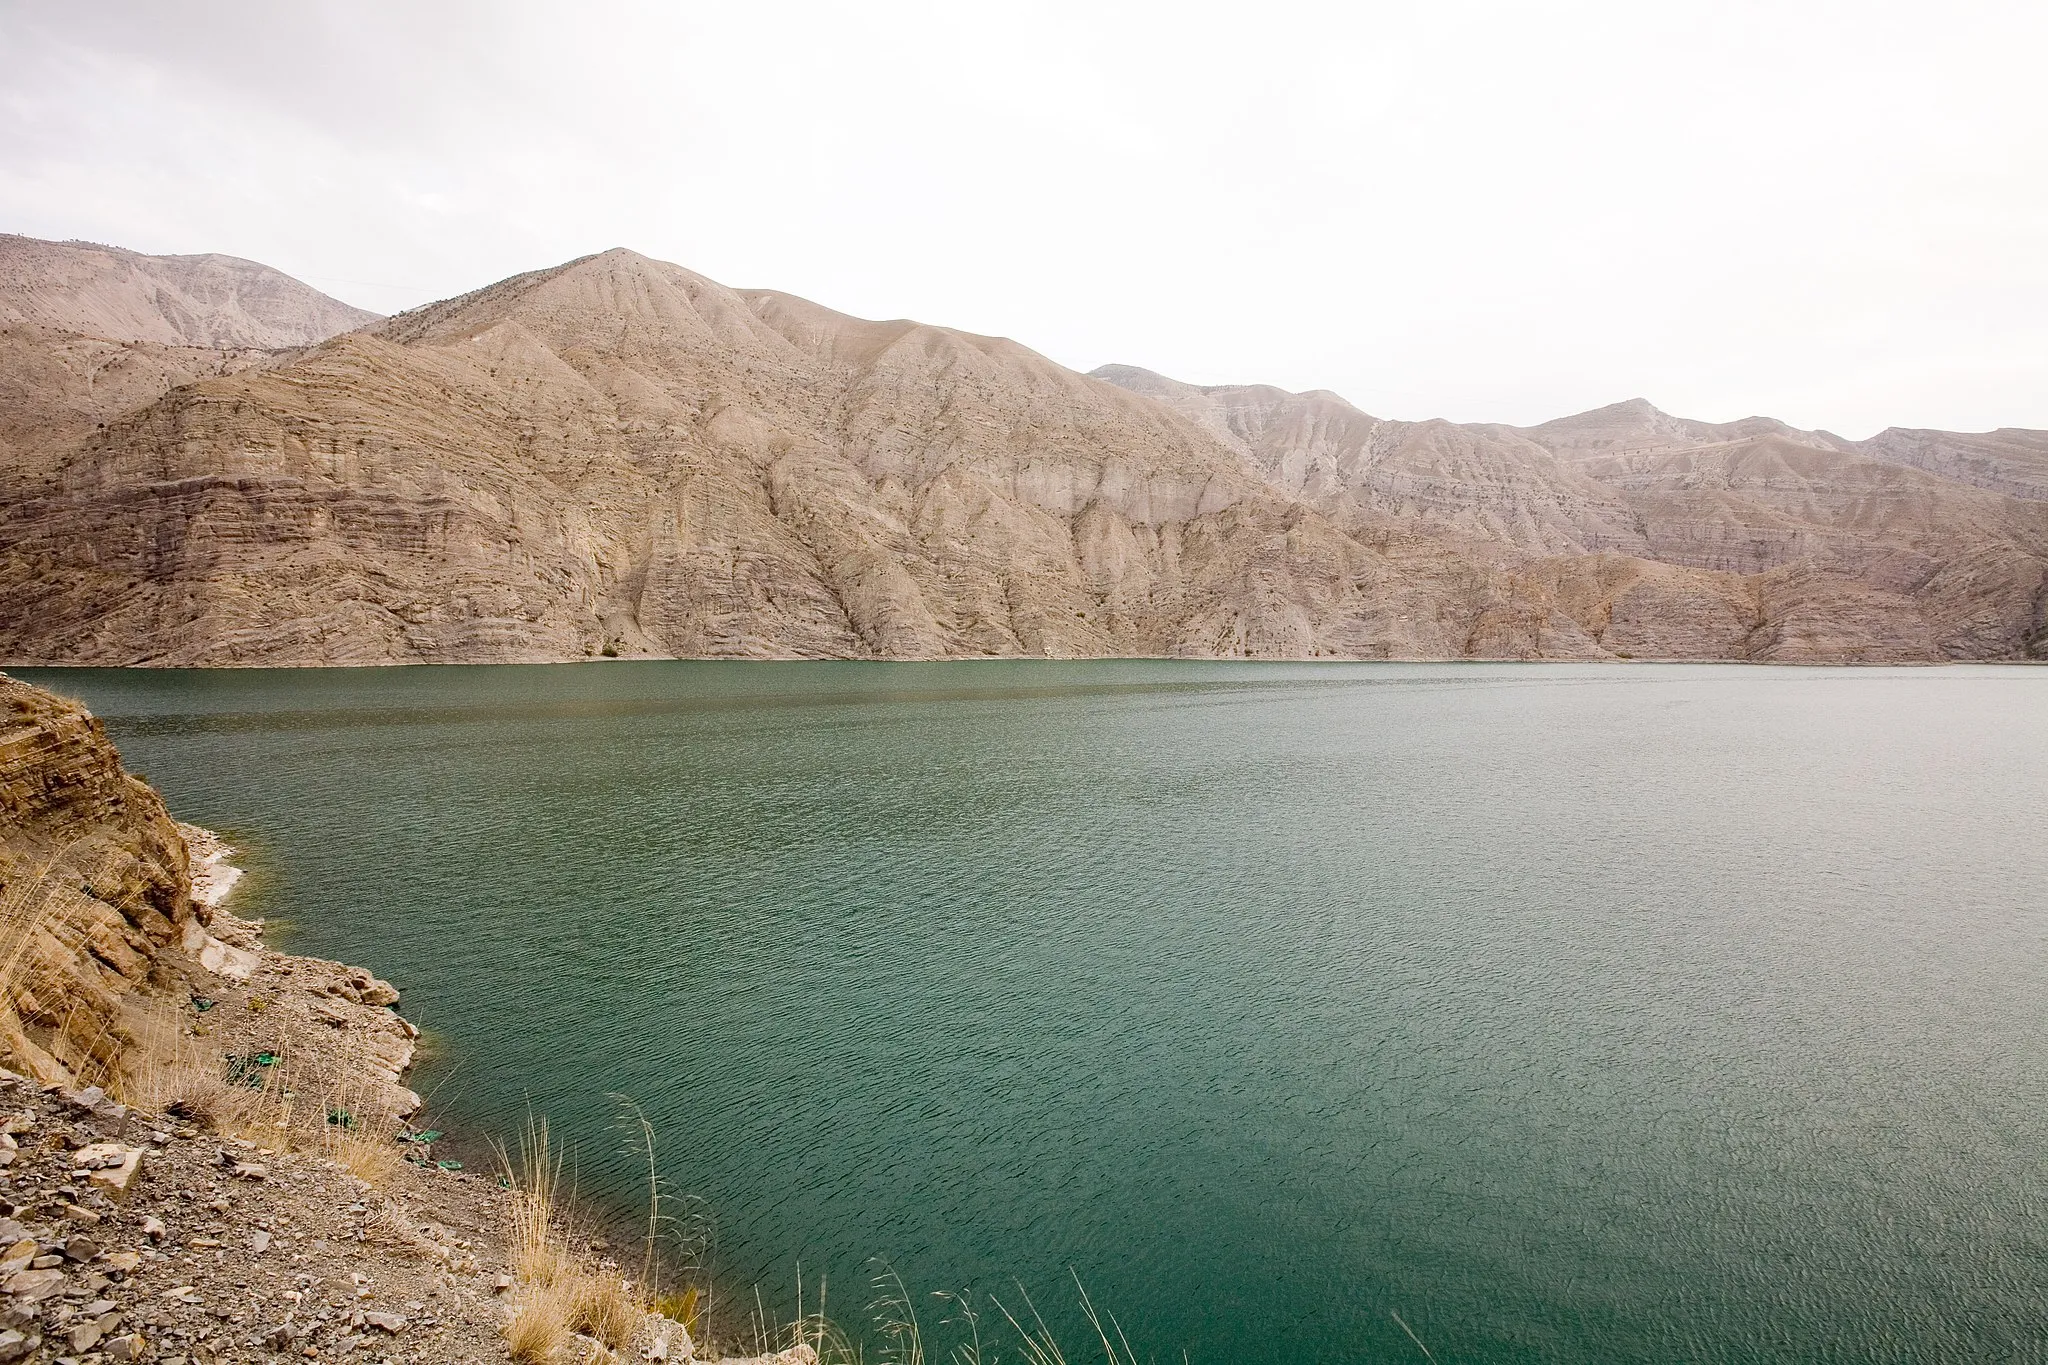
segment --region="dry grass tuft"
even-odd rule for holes
[[[568,1282],[571,1294],[570,1325],[575,1330],[587,1334],[615,1351],[629,1345],[648,1309],[617,1271],[601,1268],[576,1275]]]
[[[277,1128],[289,1115],[283,1086],[277,1078],[266,1076],[260,1088],[229,1080],[218,1053],[191,1034],[182,1010],[177,1005],[162,1002],[136,1010],[130,1025],[136,1042],[124,1054],[120,1071],[110,1079],[110,1091],[123,1102],[150,1113],[178,1113],[220,1133],[274,1143]]]
[[[146,1112],[175,1114],[214,1131],[272,1147],[317,1152],[372,1188],[387,1189],[403,1164],[403,1153],[392,1137],[398,1126],[396,1117],[379,1109],[381,1092],[358,1049],[327,1047],[325,1056],[313,1048],[306,1057],[288,1034],[276,1047],[270,1066],[231,1068],[211,1039],[195,1036],[185,1009],[167,1001],[131,1009],[128,1026],[134,1041],[122,1053],[120,1070],[109,1078],[109,1089],[118,1099]],[[318,1070],[309,1076],[300,1064],[310,1058]]]
[[[374,1134],[330,1126],[325,1133],[321,1146],[329,1158],[349,1174],[373,1188],[385,1189],[403,1166],[403,1156],[390,1139]]]
[[[503,1331],[512,1358],[524,1365],[538,1365],[553,1360],[570,1339],[570,1292],[567,1286],[559,1284],[527,1284]]]
[[[545,1121],[530,1126],[521,1142],[517,1163],[505,1161],[512,1184],[511,1262],[523,1289],[519,1304],[505,1329],[507,1342],[516,1360],[540,1361],[565,1345],[571,1333],[584,1333],[612,1351],[624,1350],[633,1340],[650,1308],[633,1285],[611,1264],[593,1262],[572,1251],[563,1232],[562,1155],[554,1150]]]
[[[540,1286],[553,1286],[571,1277],[575,1265],[563,1242],[558,1224],[563,1157],[552,1149],[549,1130],[544,1120],[530,1126],[521,1141],[516,1169],[509,1159],[503,1160],[512,1188],[512,1260],[514,1273],[521,1281]]]
[[[371,1079],[372,1066],[359,1041],[334,1048],[325,1082],[319,1116],[322,1124],[320,1146],[326,1155],[349,1173],[374,1188],[385,1189],[403,1166],[403,1155],[393,1136],[400,1126],[396,1115],[383,1109],[382,1088]]]

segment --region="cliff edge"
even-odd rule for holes
[[[0,983],[0,1051],[37,1080],[76,1085],[82,1072],[111,1069],[129,1036],[123,1023],[127,998],[147,988],[161,953],[184,942],[203,943],[205,909],[192,895],[191,862],[184,836],[154,789],[126,772],[101,723],[81,706],[0,674]]]

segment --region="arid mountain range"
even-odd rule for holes
[[[874,657],[1089,656],[1738,659],[1812,662],[2048,658],[2048,432],[1888,431],[1860,443],[1759,418],[1721,425],[1675,419],[1638,400],[1528,428],[1377,420],[1330,393],[1187,385],[1127,366],[1078,375],[1014,343],[906,321],[866,322],[775,291],[731,290],[681,268],[615,249],[388,319],[372,319],[265,268],[223,257],[165,257],[0,238],[0,456],[0,662],[203,665],[562,660],[594,656]]]
[[[0,233],[0,469],[11,475],[39,467],[71,449],[100,424],[147,404],[178,385],[247,368],[281,349],[303,347],[377,320],[379,316],[341,303],[274,269],[238,258],[216,255],[155,257],[85,242],[56,243]]]
[[[339,302],[284,273],[258,263],[225,255],[151,256],[89,242],[58,243],[0,233],[0,327],[43,326],[114,340],[209,348],[279,348],[305,346],[378,320],[378,315]]]

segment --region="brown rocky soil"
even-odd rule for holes
[[[338,1358],[447,1362],[508,1359],[500,1337],[506,1268],[499,1237],[505,1193],[483,1177],[411,1167],[372,1186],[328,1158],[199,1130],[179,1115],[152,1114],[114,1103],[97,1090],[50,1089],[9,1073],[0,1076],[0,1104],[17,1147],[3,1177],[7,1216],[0,1224],[0,1360],[41,1359],[194,1362]],[[95,1162],[134,1160],[137,1170],[94,1171]]]

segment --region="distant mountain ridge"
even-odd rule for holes
[[[1878,458],[1922,469],[1949,479],[2029,499],[2048,500],[2048,431],[2003,428],[1987,433],[1963,434],[1893,427],[1857,445],[1857,449]]]
[[[1002,656],[1657,658],[1847,661],[2031,658],[2048,654],[2048,502],[2025,496],[2042,432],[1850,442],[1760,418],[1719,425],[1669,417],[1639,399],[1529,428],[1378,420],[1333,394],[1185,384],[1129,366],[1078,375],[1013,342],[905,321],[858,320],[777,291],[730,289],[676,266],[617,249],[520,276],[236,369],[225,365],[17,456],[26,492],[0,511],[0,661],[86,663],[279,664],[554,660],[604,656],[928,658]]]
[[[35,325],[116,341],[138,341],[170,346],[277,349],[305,346],[378,320],[379,315],[344,304],[273,268],[224,254],[153,256],[87,242],[56,242],[0,233],[0,326]]]

